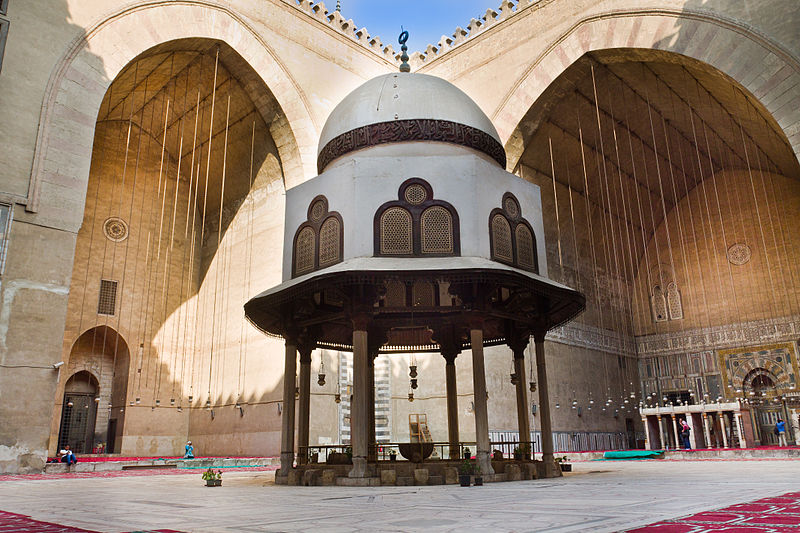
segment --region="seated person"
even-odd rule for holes
[[[77,463],[77,458],[68,445],[64,449],[60,451],[61,459],[61,463],[65,463],[69,466],[73,464]]]
[[[185,454],[183,458],[188,459],[193,459],[194,457],[194,452],[193,447],[191,441],[188,441],[185,447]]]

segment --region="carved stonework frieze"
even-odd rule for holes
[[[505,169],[506,163],[506,155],[503,146],[495,139],[486,133],[476,128],[451,121],[432,119],[409,119],[371,124],[354,129],[338,136],[327,143],[318,156],[318,172],[322,173],[326,166],[335,159],[347,153],[364,148],[389,143],[412,141],[436,141],[462,145],[482,152],[493,158]]]
[[[581,347],[615,354],[634,355],[636,346],[633,337],[622,335],[614,331],[603,329],[580,323],[572,322],[554,329],[548,332],[546,339],[568,345]]]
[[[796,316],[737,324],[732,324],[711,328],[705,328],[685,331],[644,336],[636,338],[636,350],[640,356],[675,353],[713,348],[738,348],[742,346],[763,343],[783,342],[796,340],[800,334],[800,317]]]

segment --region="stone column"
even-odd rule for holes
[[[542,440],[541,444],[543,460],[545,467],[546,477],[553,477],[555,474],[555,469],[551,419],[547,376],[546,371],[545,351],[544,346],[546,331],[534,332],[539,401],[539,414]]]
[[[677,427],[677,422],[675,414],[672,414],[671,417],[675,446],[676,451],[677,450],[681,449],[681,440],[679,437],[679,433]]]
[[[518,339],[509,344],[513,352],[515,373],[517,377],[516,389],[517,411],[520,446],[524,451],[527,442],[531,440],[530,421],[527,382],[525,371],[525,366],[524,351],[528,343],[527,333],[524,338]],[[530,458],[531,447],[526,454],[526,460]]]
[[[455,364],[454,364],[457,353],[453,353],[443,348],[442,354],[446,361],[445,372],[446,370],[446,391],[447,413],[448,428],[449,454],[450,459],[459,459],[461,454],[459,444],[460,437],[459,433],[457,385]]]
[[[283,477],[288,476],[289,471],[293,468],[294,458],[295,405],[295,392],[297,345],[296,338],[287,337],[285,343],[285,356],[283,400],[281,434],[281,464],[279,476]]]
[[[708,418],[707,414],[704,412],[702,414],[704,430],[705,439],[707,448],[713,448],[709,429]]]
[[[309,431],[310,399],[311,357],[312,348],[307,346],[299,346],[300,358],[299,389],[298,422],[298,464],[306,464],[308,459]]]
[[[351,441],[353,466],[349,473],[349,477],[360,478],[368,476],[367,467],[369,432],[369,391],[368,336],[367,331],[368,317],[364,315],[353,316],[353,398],[351,408]]]
[[[652,442],[650,434],[650,430],[648,420],[645,415],[642,419],[642,423],[645,430],[645,450],[652,450]]]
[[[686,417],[687,423],[690,429],[690,443],[693,449],[697,449],[699,440],[696,433],[696,429],[694,425],[694,419],[692,413],[687,413]]]
[[[368,408],[368,418],[369,422],[368,435],[369,448],[368,449],[368,462],[377,462],[377,448],[376,439],[375,416],[375,361],[376,353],[374,357],[371,353],[368,357],[369,368],[368,371]]]
[[[741,413],[737,412],[734,416],[735,416],[735,421],[739,439],[739,448],[746,448],[747,445],[743,428],[743,424],[742,420]]]
[[[662,421],[662,415],[657,415],[657,420],[659,432],[659,437],[661,441],[661,449],[668,449],[668,441],[666,433],[665,433]]]
[[[482,324],[477,322],[470,325],[470,337],[472,353],[473,371],[473,382],[476,430],[476,456],[481,475],[494,475],[490,460],[490,448],[488,418],[487,395],[483,347],[483,335]]]
[[[723,411],[719,411],[718,415],[720,422],[720,430],[722,434],[723,448],[727,448],[729,447],[728,443],[726,425],[725,416]]]

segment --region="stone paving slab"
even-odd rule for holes
[[[225,472],[222,488],[206,488],[198,475],[164,475],[52,479],[0,483],[0,509],[30,516],[34,519],[102,532],[117,533],[126,531],[168,529],[190,532],[246,532],[467,531],[517,532],[538,531],[618,531],[797,490],[800,461],[709,461],[587,462],[574,465],[574,472],[562,478],[489,484],[482,487],[438,486],[380,487],[291,487],[274,485],[274,472]]]

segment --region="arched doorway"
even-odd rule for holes
[[[124,426],[125,404],[128,387],[130,356],[127,342],[112,327],[98,326],[87,330],[73,343],[68,357],[63,390],[56,403],[56,415],[59,421],[58,428],[57,449],[61,449],[68,443],[76,452],[85,453],[120,453],[120,438]]]
[[[89,371],[79,371],[71,376],[66,383],[58,442],[58,448],[62,449],[68,445],[75,453],[82,454],[88,453],[93,449],[98,402],[98,381]]]
[[[757,433],[757,437],[761,445],[778,445],[778,438],[774,432],[778,419],[786,419],[783,404],[777,393],[778,391],[776,386],[779,380],[766,368],[755,368],[746,375],[743,381],[744,393],[753,407],[752,414],[753,420]]]

